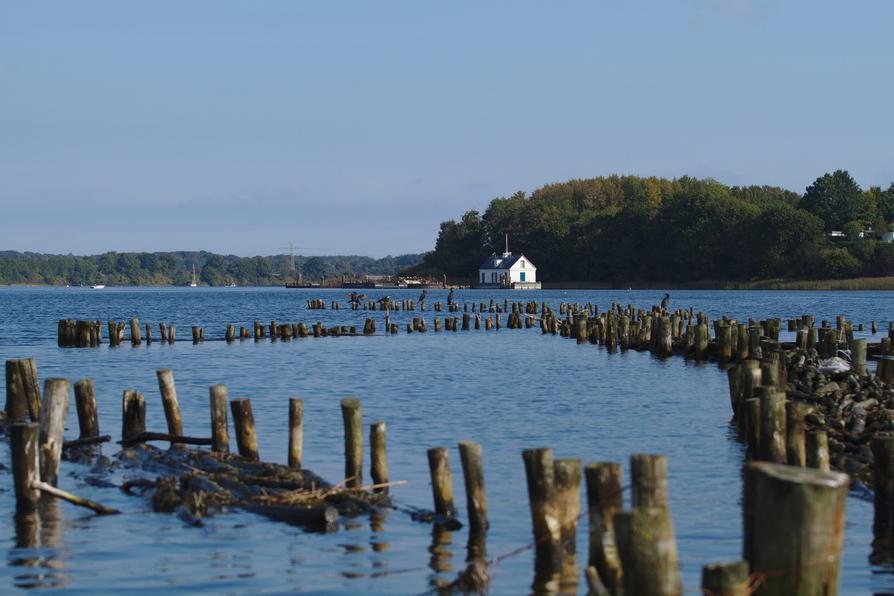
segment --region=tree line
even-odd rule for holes
[[[345,276],[392,275],[421,261],[421,255],[408,254],[377,259],[361,256],[294,256],[294,270],[289,255],[243,257],[205,252],[109,252],[91,256],[55,255],[6,251],[0,253],[0,284],[104,285],[187,285],[191,282],[194,265],[198,284],[220,286],[232,283],[239,285],[279,285],[295,279],[297,269],[305,280],[316,281]]]
[[[475,209],[441,224],[435,247],[413,271],[473,279],[484,257],[504,250],[504,237],[508,233],[511,252],[525,254],[538,268],[538,279],[545,281],[593,281],[619,284],[654,281],[745,280],[776,278],[820,279],[894,275],[894,245],[881,239],[894,225],[894,186],[862,189],[846,170],[838,170],[819,177],[801,194],[774,186],[728,186],[711,179],[698,179],[686,176],[675,179],[616,175],[548,184],[528,194],[521,192],[492,200],[483,215]]]

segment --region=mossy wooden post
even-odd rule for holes
[[[363,435],[362,424],[362,416],[360,402],[355,398],[345,398],[340,401],[344,427],[345,473],[346,485],[351,488],[358,488],[362,486]]]
[[[665,507],[667,503],[667,459],[661,455],[633,454],[630,459],[631,469],[631,478],[632,506],[636,508]]]
[[[15,401],[24,404],[25,413],[20,419],[30,418],[31,422],[39,422],[41,413],[41,398],[40,385],[37,371],[36,362],[32,357],[13,361],[16,370],[14,390],[16,394]],[[7,393],[7,401],[11,397]]]
[[[594,566],[603,582],[611,593],[618,593],[621,586],[622,569],[618,556],[614,532],[614,514],[623,510],[623,497],[620,464],[604,462],[586,465],[585,471],[588,506],[589,536],[589,565]]]
[[[874,514],[873,530],[875,539],[889,546],[894,533],[894,436],[876,436],[870,441],[873,457]]]
[[[28,515],[37,511],[40,495],[40,491],[34,487],[39,478],[39,453],[38,449],[39,429],[38,423],[17,422],[10,426],[10,441],[11,463],[16,501],[16,515]]]
[[[734,561],[704,565],[702,571],[701,590],[707,596],[750,596],[752,592],[750,584],[749,567],[747,561]]]
[[[116,347],[120,345],[119,336],[117,330],[117,324],[115,321],[109,320],[107,324],[108,330],[109,339],[109,343],[110,347]]]
[[[830,471],[830,461],[828,443],[828,437],[826,431],[818,430],[806,433],[806,461],[807,467],[818,469],[822,471]]]
[[[740,362],[749,359],[749,332],[746,324],[743,323],[738,325],[737,332],[736,360]]]
[[[30,418],[27,400],[25,396],[23,384],[19,366],[19,361],[15,360],[5,360],[5,378],[6,394],[5,411],[7,419],[13,422],[24,421]]]
[[[719,324],[717,328],[718,332],[717,338],[719,351],[718,356],[719,362],[724,365],[732,360],[733,350],[731,336],[731,328],[729,324]]]
[[[377,485],[383,485],[389,483],[388,464],[387,466],[386,423],[383,421],[372,424],[370,430],[371,467],[370,472],[373,483]],[[377,492],[388,493],[388,486],[382,486],[373,490]]]
[[[256,461],[260,461],[255,423],[250,399],[237,399],[230,402],[234,425],[238,450],[240,455],[250,460]]]
[[[786,460],[789,465],[804,467],[806,464],[806,444],[804,420],[805,414],[805,407],[803,403],[791,401],[785,403],[786,413]]]
[[[580,500],[580,486],[582,475],[582,466],[580,460],[572,459],[560,459],[554,462],[556,490],[556,499],[558,510],[561,535],[561,545],[564,561],[574,560],[576,548],[577,525],[581,507]]]
[[[303,447],[303,399],[297,398],[289,398],[289,432],[288,455],[288,467],[295,469],[301,469],[302,465]]]
[[[743,407],[744,429],[748,447],[748,455],[751,460],[761,460],[760,442],[761,426],[761,400],[758,398],[748,398],[743,403]]]
[[[83,438],[98,437],[100,433],[96,403],[95,394],[95,386],[92,379],[86,379],[77,381],[74,388],[76,407],[79,425],[79,438]]]
[[[703,323],[696,326],[695,347],[695,357],[697,361],[703,361],[707,359],[707,354],[709,342],[709,329],[707,325]]]
[[[228,415],[227,413],[228,399],[228,392],[226,386],[221,384],[217,384],[210,387],[209,393],[211,420],[212,442],[211,451],[221,453],[229,453]]]
[[[619,555],[623,570],[624,594],[647,594],[657,596],[678,596],[683,593],[673,527],[669,510],[665,507],[637,507],[630,511],[620,512],[614,515],[614,526]]]
[[[856,339],[851,343],[852,359],[855,373],[860,376],[865,376],[867,373],[867,339]]]
[[[483,453],[480,445],[470,441],[459,441],[458,446],[463,472],[470,529],[470,533],[481,533],[487,531],[489,526],[483,467]]]
[[[126,439],[139,434],[145,432],[145,399],[141,393],[130,390],[124,390],[123,394],[122,411],[122,439]]]
[[[65,422],[69,412],[70,384],[66,379],[50,378],[45,381],[43,400],[41,411],[39,435],[40,475],[42,481],[53,486],[57,486],[61,457]]]
[[[168,434],[182,436],[183,432],[182,421],[177,394],[174,381],[173,373],[171,369],[157,369],[157,379],[167,423]],[[172,442],[172,446],[182,446],[182,444]]]
[[[785,394],[777,391],[771,387],[762,388],[761,403],[760,450],[761,461],[783,464],[786,463],[786,421]]]
[[[435,513],[451,518],[455,516],[455,509],[453,496],[452,475],[449,467],[447,449],[443,447],[429,448],[427,452],[431,481]]]
[[[136,317],[130,320],[131,341],[133,346],[140,345],[142,340],[139,321]]]
[[[878,379],[886,384],[894,384],[894,356],[879,356],[876,372],[876,376]]]
[[[538,575],[547,575],[557,573],[561,570],[562,557],[561,540],[561,527],[558,521],[558,506],[556,500],[555,471],[552,450],[548,448],[524,450],[522,454],[525,465],[529,500],[535,544],[535,568]]]
[[[838,591],[840,561],[845,527],[845,507],[850,479],[844,474],[759,462],[746,465],[744,500],[744,553],[752,573],[763,578],[759,593],[770,596],[812,595],[816,594],[833,595]]]

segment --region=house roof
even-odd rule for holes
[[[525,258],[523,254],[504,256],[494,254],[486,259],[479,267],[479,269],[498,270],[504,269],[508,270],[517,262],[521,259]],[[527,259],[532,269],[536,269],[536,266]]]

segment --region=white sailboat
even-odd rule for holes
[[[195,265],[193,264],[192,277],[192,281],[188,286],[193,288],[197,287],[197,283]]]

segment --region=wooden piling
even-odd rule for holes
[[[759,462],[746,464],[744,500],[744,553],[752,573],[762,578],[760,593],[769,596],[800,594],[837,594],[841,552],[843,547],[845,511],[849,480],[845,474]]]
[[[806,461],[807,467],[818,469],[822,471],[830,471],[830,462],[827,432],[820,430],[816,430],[806,433]]]
[[[678,596],[682,594],[682,586],[673,527],[669,510],[665,507],[637,507],[630,511],[620,512],[614,515],[614,525],[619,555],[624,570],[623,577],[624,594],[658,596]]]
[[[386,485],[389,481],[387,461],[386,432],[386,426],[385,422],[382,421],[372,424],[370,430],[371,467],[370,472],[373,483],[377,485]],[[385,486],[375,489],[378,492],[388,493],[388,487]]]
[[[876,436],[870,441],[873,457],[874,514],[873,529],[875,539],[889,545],[894,534],[894,436]]]
[[[174,381],[173,373],[171,369],[157,369],[157,379],[167,423],[168,434],[179,436],[183,435],[182,419]],[[179,446],[180,444],[172,442],[172,446]]]
[[[760,451],[762,461],[782,464],[786,463],[786,421],[785,394],[777,391],[771,387],[764,387],[760,397],[761,404]]]
[[[29,420],[33,422],[39,421],[41,408],[41,397],[35,359],[9,360],[5,361],[6,383],[6,400],[5,409],[8,421],[22,421]]]
[[[867,374],[867,339],[856,339],[851,344],[852,356],[852,360],[855,373],[860,376],[863,376]]]
[[[131,341],[133,346],[140,345],[141,341],[141,334],[139,320],[135,318],[130,320]]]
[[[661,455],[633,454],[630,459],[631,471],[631,501],[633,507],[640,508],[663,507],[667,505],[667,459]]]
[[[74,388],[76,407],[79,425],[79,437],[81,439],[100,436],[100,432],[95,395],[95,386],[92,379],[85,379],[77,381]]]
[[[18,422],[11,425],[10,430],[10,439],[11,463],[16,501],[16,515],[26,515],[35,513],[38,507],[40,492],[35,486],[39,479],[39,453],[38,449],[39,429],[38,423]]]
[[[586,465],[585,471],[588,506],[589,536],[589,565],[595,567],[601,579],[612,594],[618,593],[621,587],[622,568],[618,555],[614,531],[614,515],[623,510],[623,497],[620,464],[603,462]]]
[[[751,596],[752,590],[749,580],[749,567],[747,561],[735,561],[704,565],[702,571],[701,590],[707,596]]]
[[[460,441],[458,445],[463,471],[468,515],[471,534],[485,532],[489,527],[487,512],[487,503],[484,480],[482,447],[478,444],[470,441]]]
[[[341,403],[344,431],[345,463],[345,473],[346,485],[351,488],[358,488],[362,486],[363,435],[362,424],[362,416],[360,402],[355,398],[343,398]]]
[[[806,445],[804,419],[805,415],[805,408],[804,404],[800,402],[791,401],[785,403],[786,415],[786,460],[789,465],[804,467],[806,464]]]
[[[121,435],[124,440],[145,432],[145,399],[141,393],[130,390],[124,390],[123,394],[122,415],[122,431]]]
[[[427,452],[435,512],[450,519],[455,516],[455,509],[453,497],[452,474],[449,467],[447,449],[443,447],[429,448]]]
[[[289,398],[289,433],[288,456],[288,467],[295,469],[301,469],[302,465],[303,445],[303,399],[297,398]]]
[[[230,402],[234,425],[238,450],[240,455],[250,460],[256,461],[260,461],[255,423],[250,399],[237,399]]]
[[[52,378],[45,381],[43,400],[41,411],[39,435],[40,473],[41,480],[53,486],[57,486],[61,457],[65,422],[69,412],[70,386],[68,380]]]
[[[576,540],[578,519],[581,507],[580,500],[580,484],[582,476],[582,468],[580,460],[572,459],[560,459],[554,461],[556,490],[556,498],[561,536],[562,555],[564,559],[573,561],[576,553]]]
[[[530,508],[531,512],[536,554],[535,568],[539,574],[559,573],[562,560],[561,537],[561,527],[557,522],[559,514],[556,499],[555,474],[552,450],[548,448],[524,450],[522,454],[525,466]]]
[[[227,409],[228,403],[228,392],[226,386],[221,384],[210,386],[209,395],[211,420],[212,442],[211,451],[221,453],[229,453],[229,442],[228,419]]]

